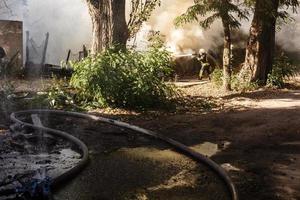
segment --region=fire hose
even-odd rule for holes
[[[234,184],[229,176],[225,170],[212,160],[205,156],[191,149],[185,145],[172,139],[152,131],[141,128],[137,126],[131,125],[127,123],[115,120],[88,114],[73,112],[54,110],[26,110],[12,113],[10,117],[12,121],[20,125],[25,128],[26,127],[31,128],[35,130],[47,132],[49,134],[66,139],[77,145],[80,151],[81,151],[82,157],[79,163],[68,171],[62,174],[52,178],[51,187],[54,187],[59,184],[70,179],[74,178],[76,174],[80,172],[88,163],[88,148],[82,141],[66,132],[42,126],[32,124],[21,120],[20,117],[25,115],[38,114],[47,114],[67,116],[86,119],[104,123],[129,130],[131,130],[144,135],[164,142],[175,148],[175,149],[196,161],[203,163],[215,172],[223,181],[226,185],[231,195],[231,200],[239,200],[237,190]]]

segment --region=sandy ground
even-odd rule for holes
[[[196,111],[192,112],[143,114],[127,112],[109,112],[104,115],[117,119],[125,120],[133,124],[156,131],[177,140],[198,151],[208,155],[227,170],[237,185],[241,200],[295,200],[300,199],[300,89],[300,77],[291,82],[290,89],[276,90],[268,89],[260,90],[249,93],[223,93],[214,87],[211,83],[199,84],[183,84],[184,91],[189,98],[210,98],[217,102],[217,107],[209,112]],[[91,154],[91,162],[84,172],[60,189],[56,194],[57,199],[135,199],[139,200],[156,199],[227,199],[226,194],[218,179],[203,166],[199,165],[175,152],[169,147],[158,142],[106,126],[83,121],[74,121],[70,119],[56,119],[55,126],[68,130],[86,142],[90,148]],[[96,114],[103,115],[102,111],[97,111]],[[8,123],[2,118],[3,124]]]
[[[191,96],[218,97],[218,100],[223,103],[218,111],[205,114],[185,114],[161,117],[146,121],[139,120],[133,123],[161,132],[192,147],[205,141],[215,143],[220,147],[225,144],[229,147],[218,153],[212,157],[229,171],[239,189],[241,199],[277,199],[292,200],[300,199],[300,125],[299,121],[300,117],[300,79],[299,77],[291,82],[292,89],[274,90],[269,89],[256,91],[249,93],[235,93],[225,94],[215,89],[209,83],[205,86],[199,85],[185,89],[186,93]]]

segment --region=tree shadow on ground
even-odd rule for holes
[[[283,99],[300,100],[300,90],[296,90],[296,89],[294,90],[271,90],[265,90],[257,91],[246,93],[239,93],[228,95],[223,97],[223,99],[229,100],[235,98],[240,98],[259,99]]]
[[[212,157],[217,163],[221,164],[228,163],[238,169],[229,172],[238,188],[242,200],[246,200],[250,199],[265,200],[281,199],[285,200],[299,198],[300,194],[300,188],[299,184],[300,178],[300,171],[297,167],[297,161],[300,160],[300,126],[299,122],[300,112],[300,108],[296,106],[288,109],[283,108],[271,109],[249,109],[241,111],[230,111],[223,113],[213,113],[193,115],[189,114],[162,115],[146,118],[142,115],[135,117],[122,115],[113,117],[126,119],[132,124],[155,131],[178,141],[192,148],[205,142],[210,142],[218,145],[219,149],[218,153]],[[171,150],[171,146],[160,145],[158,141],[143,138],[138,147],[154,147],[160,151]],[[118,149],[125,145],[128,148],[136,148],[125,143],[120,146],[116,145],[121,140],[108,139],[108,143],[114,146]],[[114,131],[102,132],[109,138],[115,134],[128,134],[128,131]],[[109,130],[102,126],[86,122],[84,126],[94,129],[98,129]],[[95,146],[102,139],[93,139],[92,132],[89,139]],[[153,178],[158,173],[149,171],[148,175]],[[156,165],[151,167],[158,168],[160,167]],[[107,118],[112,116],[106,115]],[[87,137],[82,137],[83,140]]]
[[[220,164],[225,163],[229,163],[242,170],[240,171],[231,173],[240,191],[241,199],[290,199],[299,197],[300,188],[297,184],[300,180],[300,170],[294,167],[295,160],[300,160],[300,155],[299,146],[295,145],[287,145],[286,143],[291,142],[300,141],[300,123],[299,125],[300,110],[299,106],[287,109],[249,109],[245,111],[238,111],[223,113],[214,113],[196,116],[194,115],[184,115],[168,116],[146,122],[141,121],[133,122],[149,129],[156,130],[166,135],[191,147],[207,141],[218,144],[221,151],[212,158]],[[221,147],[227,142],[231,143],[225,150]],[[291,175],[290,171],[294,171]]]

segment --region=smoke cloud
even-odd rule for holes
[[[1,19],[18,20],[22,20],[24,24],[24,31],[30,31],[30,37],[36,42],[36,47],[40,51],[38,47],[44,43],[46,33],[49,32],[50,35],[46,62],[54,64],[58,64],[67,57],[67,52],[70,48],[73,53],[77,52],[82,49],[82,45],[84,44],[89,46],[91,39],[91,21],[89,16],[87,7],[84,0],[7,0],[9,7],[12,12],[6,9],[2,14],[0,14]]]
[[[197,23],[187,24],[179,28],[175,28],[174,23],[174,19],[178,16],[184,13],[190,6],[194,4],[193,0],[180,1],[180,0],[175,1],[173,0],[162,0],[162,6],[155,11],[149,22],[153,29],[159,31],[166,36],[166,42],[168,47],[173,51],[179,53],[192,53],[199,50],[200,48],[209,49],[213,49],[220,45],[223,41],[222,36],[223,32],[220,20],[213,24],[211,28],[207,30],[203,30]]]
[[[30,35],[36,40],[40,42],[44,40],[46,32],[50,32],[49,45],[47,59],[48,62],[58,64],[57,62],[66,58],[68,49],[71,49],[74,53],[79,51],[82,47],[83,44],[90,45],[91,31],[91,22],[85,2],[82,0],[28,0],[27,9],[24,15],[25,28],[30,31]]]
[[[284,49],[291,52],[300,52],[300,17],[299,15],[300,9],[298,9],[298,13],[295,13],[291,14],[291,16],[296,20],[283,26],[279,32],[277,34],[277,43]]]
[[[20,20],[22,19],[22,15],[24,7],[25,4],[26,6],[26,0],[7,0],[5,1],[1,0],[0,3],[0,19],[5,20]]]
[[[47,58],[47,63],[59,64],[60,61],[65,59],[69,48],[74,53],[82,49],[82,44],[89,45],[91,42],[91,36],[92,26],[85,0],[7,0],[10,10],[4,9],[0,9],[0,20],[1,19],[23,20],[24,24],[24,31],[29,30],[31,36],[40,46],[45,39],[45,35],[48,31],[50,34]],[[196,23],[188,24],[176,29],[173,23],[174,19],[185,12],[194,2],[193,0],[162,0],[162,5],[154,11],[152,16],[136,39],[136,43],[143,43],[147,34],[143,33],[152,30],[159,31],[166,36],[166,43],[170,50],[176,53],[192,53],[197,51],[201,48],[214,50],[223,44],[223,29],[220,21],[216,21],[209,30],[204,30]],[[300,15],[293,14],[295,20],[294,24],[284,26],[281,31],[277,33],[277,41],[283,48],[295,51],[300,51]],[[251,18],[249,22],[243,22],[242,31],[248,35]],[[245,46],[245,40],[235,41],[241,48]],[[3,8],[3,6],[0,2],[0,8]]]

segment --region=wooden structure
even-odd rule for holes
[[[19,72],[20,72],[23,66],[23,23],[20,21],[16,21],[0,20],[0,46],[5,52],[6,57],[9,61],[9,71],[14,73]]]

